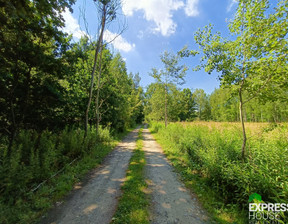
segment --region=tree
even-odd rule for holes
[[[96,102],[96,131],[98,135],[98,133],[100,120],[99,101],[100,94],[101,76],[101,63],[103,44],[103,39],[104,31],[107,25],[116,19],[116,14],[117,10],[120,5],[120,4],[119,0],[94,0],[98,10],[98,12],[101,16],[100,17],[100,29],[98,38],[96,42],[95,50],[95,54],[94,58],[93,67],[91,74],[91,79],[89,95],[87,106],[85,114],[85,137],[87,134],[88,125],[89,117],[89,112],[93,95],[93,90],[95,75],[96,70],[97,72],[97,90],[95,104]],[[97,70],[97,63],[99,59],[98,68]]]
[[[99,96],[99,103],[98,107],[99,117],[99,121],[101,125],[108,126],[117,131],[121,131],[128,127],[130,127],[138,121],[141,122],[143,116],[142,89],[140,85],[140,77],[136,75],[133,78],[133,75],[128,76],[125,62],[119,53],[113,55],[107,47],[103,46],[101,65],[101,82]],[[69,72],[61,82],[66,89],[66,93],[65,97],[69,103],[66,104],[65,109],[66,116],[74,122],[71,123],[78,123],[83,121],[83,112],[86,108],[86,103],[88,99],[88,94],[91,77],[91,64],[93,64],[94,59],[95,43],[90,43],[85,37],[79,41],[81,42],[75,44],[69,53],[72,54],[71,58],[77,58],[76,62],[70,59],[73,69],[72,76]],[[96,94],[93,95],[91,102],[91,108],[89,114],[90,118],[89,123],[96,122]],[[94,84],[93,92],[97,92],[98,86]]]
[[[209,120],[211,112],[210,106],[209,103],[209,98],[206,94],[203,89],[196,89],[193,93],[193,97],[196,105],[197,115],[200,120]]]
[[[60,30],[64,25],[64,21],[60,13],[67,8],[71,10],[71,5],[76,1],[72,0],[65,0],[59,1],[55,0],[47,1],[36,0],[32,1],[25,1],[9,0],[0,2],[0,18],[1,22],[0,31],[0,88],[1,92],[0,97],[0,108],[1,106],[0,119],[1,133],[9,136],[9,154],[16,134],[22,128],[26,129],[31,128],[42,130],[53,126],[58,127],[63,125],[59,111],[61,111],[63,100],[61,96],[64,90],[59,83],[59,81],[68,68],[64,55],[69,46],[69,38]]]
[[[173,121],[190,121],[194,119],[196,115],[195,114],[195,104],[191,90],[187,88],[181,90],[174,85],[170,84],[169,89],[167,96],[167,116],[168,120]],[[165,112],[163,109],[166,103],[163,101],[164,89],[162,85],[158,83],[151,83],[148,87],[146,92],[145,103],[144,112],[145,110],[145,117],[147,121],[154,120],[159,121],[165,119]]]
[[[211,94],[209,98],[209,102],[211,107],[211,116],[213,120],[218,121],[231,121],[229,122],[235,121],[239,121],[239,112],[238,107],[239,101],[237,97],[238,96],[233,95],[231,89],[227,88],[218,88],[220,89],[215,89]]]
[[[62,85],[66,90],[65,99],[69,102],[65,106],[65,117],[70,120],[73,124],[76,122],[80,124],[85,118],[83,113],[87,108],[87,103],[89,95],[89,87],[91,83],[91,70],[92,72],[91,64],[93,64],[95,57],[95,42],[90,43],[89,39],[86,37],[82,37],[79,42],[75,43],[71,49],[67,53],[68,55],[71,72],[65,74],[64,79],[60,81]],[[106,82],[106,77],[109,72],[109,67],[111,63],[113,56],[109,50],[104,46],[102,50],[101,69],[102,77],[104,77]],[[95,95],[91,100],[91,109],[89,113],[89,117],[95,116],[95,110],[96,112],[95,103]],[[97,91],[97,87],[96,84],[93,88],[93,92]],[[101,84],[102,85],[101,89],[103,89],[104,83],[103,81]],[[97,67],[100,65],[98,60]],[[101,100],[99,108],[101,107]],[[92,119],[89,120],[92,122]]]
[[[158,70],[154,67],[152,70],[151,76],[156,79],[157,83],[161,85],[163,87],[164,95],[164,109],[165,127],[167,127],[167,120],[168,120],[167,116],[168,96],[169,86],[172,85],[180,84],[180,85],[184,84],[184,78],[186,74],[187,68],[185,65],[179,65],[179,62],[181,58],[180,54],[175,55],[166,51],[160,56],[162,62],[164,65],[164,69]]]
[[[193,95],[192,91],[188,88],[184,88],[183,90],[179,92],[179,96],[180,95],[178,102],[177,100],[178,106],[177,106],[180,110],[180,111],[178,115],[180,121],[192,121],[196,116],[196,103],[193,97]]]
[[[144,93],[142,88],[140,85],[141,78],[138,72],[134,76],[132,73],[129,76],[129,77],[132,81],[132,88],[131,93],[129,98],[130,106],[130,110],[129,114],[130,114],[131,123],[135,123],[138,124],[143,122],[144,118],[144,107],[143,103],[144,99]]]
[[[223,86],[231,87],[233,94],[238,94],[239,102],[239,115],[242,127],[243,136],[242,153],[242,159],[245,159],[246,137],[243,110],[243,106],[255,97],[265,99],[274,100],[278,98],[284,98],[282,89],[287,87],[288,81],[286,77],[287,71],[287,37],[288,24],[287,17],[288,7],[287,0],[279,1],[277,6],[274,11],[270,9],[268,0],[240,0],[235,18],[231,23],[229,27],[231,35],[237,36],[228,40],[221,37],[220,33],[212,34],[212,25],[208,26],[203,30],[199,30],[195,36],[196,43],[200,46],[201,52],[203,52],[202,63],[197,69],[204,68],[209,74],[214,70],[222,73],[220,77],[222,87]],[[243,92],[247,92],[247,97],[243,98]]]
[[[163,109],[165,107],[165,103],[163,100],[164,90],[163,85],[157,82],[158,83],[151,83],[148,87],[145,93],[145,108],[144,110],[145,118],[147,121],[154,120],[158,121],[166,119],[165,118],[165,113]]]

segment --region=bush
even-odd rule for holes
[[[29,218],[29,214],[24,214],[25,212],[37,211],[46,208],[50,206],[49,201],[51,196],[51,192],[47,192],[36,200],[34,194],[31,190],[38,186],[42,182],[50,179],[51,176],[68,167],[67,165],[76,159],[86,161],[89,165],[92,155],[95,161],[91,162],[95,165],[98,158],[103,158],[107,153],[106,145],[111,143],[113,139],[110,134],[109,129],[100,127],[98,137],[96,131],[93,127],[89,132],[84,140],[84,131],[80,129],[66,128],[62,131],[56,134],[49,131],[44,131],[39,134],[33,130],[21,130],[16,138],[12,148],[10,159],[7,155],[7,141],[2,141],[0,150],[0,192],[1,196],[0,201],[0,223],[18,223],[19,220]],[[51,184],[55,185],[59,196],[68,191],[75,180],[74,176],[67,176],[67,183],[61,186],[55,181],[51,179]],[[89,169],[88,165],[84,170]]]

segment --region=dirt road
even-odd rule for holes
[[[138,129],[136,129],[128,135],[105,160],[101,167],[94,170],[86,183],[82,185],[76,185],[74,190],[68,197],[65,202],[50,211],[46,217],[39,224],[106,224],[110,223],[118,205],[118,199],[121,195],[121,185],[125,180],[127,167],[132,154],[132,150],[136,147],[136,141]],[[191,223],[196,224],[204,223],[207,218],[204,211],[199,206],[196,199],[185,187],[179,180],[177,174],[173,172],[172,168],[163,154],[161,148],[152,137],[147,128],[143,129],[144,144],[143,149],[145,152],[147,163],[145,169],[145,173],[148,184],[148,193],[151,194],[150,219],[151,223],[158,224],[169,224],[180,223],[187,224]]]
[[[208,218],[205,213],[198,203],[196,198],[189,191],[179,180],[177,174],[173,172],[173,169],[163,154],[161,147],[157,143],[147,129],[143,129],[144,145],[143,149],[146,155],[146,174],[148,185],[148,192],[151,192],[151,205],[150,209],[151,213],[150,221],[154,224],[172,224],[176,223],[187,224],[194,224],[207,223]]]
[[[77,190],[71,193],[66,202],[65,202],[48,213],[47,217],[39,223],[44,224],[103,224],[110,223],[116,209],[118,201],[118,198],[121,194],[121,184],[124,182],[129,161],[136,143],[135,142],[137,137],[138,129],[135,129],[126,137],[106,159],[102,165],[94,171],[89,181],[83,186],[76,186]]]

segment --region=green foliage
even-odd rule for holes
[[[193,120],[196,116],[195,110],[196,106],[195,100],[192,93],[190,89],[186,88],[180,91],[175,85],[169,84],[169,90],[167,96],[167,117],[169,121],[189,121]],[[165,103],[163,100],[163,96],[165,95],[165,91],[161,84],[157,83],[151,83],[148,87],[146,92],[144,112],[146,121],[150,121],[151,120],[160,121],[165,119],[165,113],[163,109],[165,107]]]
[[[219,77],[222,86],[230,87],[234,93],[242,89],[247,91],[247,95],[244,103],[254,97],[267,100],[285,99],[287,95],[287,79],[284,78],[287,71],[287,57],[285,57],[287,50],[287,29],[288,25],[287,18],[287,0],[279,0],[276,8],[272,9],[268,0],[263,0],[259,1],[255,0],[250,1],[242,0],[238,3],[238,8],[233,21],[229,24],[230,34],[228,39],[223,38],[220,33],[212,34],[212,25],[207,26],[203,29],[196,32],[195,37],[196,42],[199,46],[200,50],[203,54],[200,65],[195,70],[203,68],[210,74],[213,70],[222,73]]]
[[[0,189],[1,194],[0,203],[1,210],[0,217],[0,223],[27,223],[29,220],[37,218],[41,213],[49,208],[52,202],[62,197],[70,190],[79,177],[99,163],[104,156],[114,147],[114,141],[107,128],[101,128],[98,136],[96,136],[96,132],[93,127],[84,140],[84,130],[74,128],[70,129],[66,129],[56,134],[49,131],[45,131],[40,134],[32,130],[22,130],[16,139],[12,148],[11,157],[7,157],[7,147],[3,154],[1,150],[0,165],[0,178],[1,176]],[[44,180],[45,182],[39,186]],[[29,215],[25,215],[26,211]]]
[[[210,120],[211,116],[210,117],[211,111],[210,111],[211,109],[209,103],[209,99],[207,95],[206,94],[203,89],[196,89],[193,93],[193,97],[196,105],[197,115],[198,119],[203,120]]]
[[[225,121],[233,122],[235,121],[239,121],[239,98],[234,94],[232,89],[228,88],[222,88],[216,89],[209,95],[201,89],[197,89],[193,92],[189,89],[183,89],[182,91],[171,85],[171,89],[168,93],[168,121],[183,121],[202,120]],[[255,97],[248,102],[243,110],[244,117],[244,121],[251,122],[288,122],[288,105],[279,100],[269,101],[260,100]],[[164,103],[162,100],[164,95],[164,91],[159,84],[153,83],[149,85],[145,94],[145,105],[144,109],[145,119],[148,121],[160,121],[164,120]],[[248,92],[243,92],[244,97],[248,97]]]
[[[59,1],[53,0],[48,2],[39,0],[31,1],[22,1],[10,0],[1,2],[0,11],[1,24],[0,31],[0,62],[0,88],[1,90],[0,103],[1,110],[0,115],[0,134],[10,135],[11,143],[17,131],[22,128],[31,128],[44,129],[50,127],[58,127],[64,124],[57,113],[63,102],[62,94],[63,90],[58,82],[65,72],[69,71],[64,57],[65,53],[69,46],[69,39],[60,30],[64,23],[61,13],[64,9],[71,10],[71,5],[76,1],[72,0],[65,0]]]
[[[69,10],[73,0],[64,0],[62,1],[52,1],[48,5],[43,1],[25,1],[21,3],[10,1],[3,3],[0,7],[0,18],[5,19],[1,31],[0,39],[1,43],[0,90],[1,88],[0,105],[3,109],[0,113],[0,134],[8,137],[9,142],[8,153],[9,154],[15,138],[22,129],[32,129],[42,131],[46,129],[53,130],[61,130],[68,125],[82,126],[88,99],[88,90],[93,63],[95,42],[90,43],[87,37],[72,45],[67,35],[60,31],[64,23],[61,13],[64,9]],[[101,64],[102,75],[99,100],[100,124],[121,131],[143,119],[142,88],[138,85],[134,85],[133,76],[128,76],[125,63],[119,53],[114,55],[104,46]],[[92,106],[89,116],[89,124],[95,124],[95,96],[92,100]],[[97,66],[101,65],[98,59]],[[94,92],[98,88],[94,86]]]
[[[144,177],[144,167],[146,163],[145,158],[144,152],[142,149],[143,145],[142,136],[142,130],[140,128],[137,143],[137,148],[135,149],[131,158],[127,173],[127,179],[122,187],[123,193],[119,201],[118,208],[113,218],[112,219],[112,223],[126,223],[124,224],[132,223],[130,224],[139,223],[149,223],[149,219],[148,208],[149,204],[148,201],[147,196],[144,191],[147,187]]]
[[[241,159],[241,133],[239,128],[232,128],[230,124],[226,128],[216,127],[209,128],[207,125],[192,125],[172,124],[168,125],[167,129],[163,128],[163,124],[156,123],[152,123],[151,130],[157,132],[156,136],[164,146],[164,150],[172,160],[175,158],[177,164],[183,167],[182,172],[194,173],[204,183],[205,187],[213,191],[221,205],[226,207],[232,204],[246,211],[246,216],[248,213],[248,200],[250,195],[256,192],[262,196],[262,200],[266,202],[277,203],[284,203],[288,201],[287,162],[288,161],[287,152],[288,147],[287,134],[288,124],[280,124],[273,128],[263,129],[260,136],[251,137],[248,146],[248,158],[244,163]]]
[[[175,89],[177,84],[181,85],[185,83],[184,78],[188,69],[185,65],[178,65],[183,56],[186,56],[185,49],[183,51],[177,54],[170,53],[166,51],[160,56],[162,62],[165,68],[159,70],[155,68],[152,69],[152,73],[150,74],[156,81],[156,85],[154,85],[156,88],[156,93],[160,91],[163,93],[158,94],[158,97],[154,97],[155,101],[164,105],[160,110],[164,115],[165,122],[165,126],[167,126],[168,118],[168,110],[171,110],[170,106],[172,106],[168,103],[169,99],[169,92],[173,91],[173,87]],[[151,110],[154,111],[154,108]]]
[[[284,103],[279,100],[265,102],[254,98],[246,103],[244,110],[244,120],[250,122],[288,122],[288,105]],[[211,109],[211,119],[215,121],[239,121],[239,107],[238,109],[239,100],[237,96],[233,95],[233,90],[226,88],[215,89],[211,94],[209,98]],[[248,94],[244,92],[244,98]]]
[[[94,86],[94,91],[101,89],[99,99],[100,125],[100,131],[97,136],[94,128],[96,107],[95,96],[92,100],[92,104],[89,116],[90,130],[84,139],[83,125],[85,112],[88,100],[88,90],[93,64],[95,42],[90,42],[86,36],[73,45],[69,36],[61,31],[64,24],[62,13],[66,10],[72,10],[71,6],[75,0],[54,0],[46,1],[40,0],[26,1],[8,0],[0,3],[0,103],[0,213],[0,223],[26,223],[34,220],[57,199],[67,193],[80,174],[95,166],[107,153],[111,148],[114,141],[111,137],[110,130],[116,135],[137,123],[143,121],[143,91],[139,84],[140,80],[139,76],[127,75],[126,65],[120,54],[112,54],[107,47],[103,47],[103,52],[101,64],[102,78],[99,87]],[[118,0],[97,2],[100,10],[105,5],[107,12],[108,23],[115,19],[116,13],[120,4]],[[46,185],[40,185],[44,180]],[[97,66],[101,65],[98,59]]]
[[[109,126],[114,129],[121,132],[137,123],[141,122],[143,118],[143,89],[139,86],[140,78],[139,76],[134,80],[133,74],[128,75],[126,69],[126,65],[120,54],[112,55],[110,51],[105,47],[103,50],[101,65],[102,66],[99,104],[100,118],[100,124],[104,126]],[[81,39],[79,43],[74,44],[73,48],[69,52],[71,58],[75,57],[79,59],[73,64],[74,75],[66,74],[65,78],[61,83],[63,87],[67,90],[67,94],[65,94],[66,104],[64,109],[65,113],[65,119],[73,123],[75,123],[83,120],[84,111],[86,110],[88,99],[88,88],[91,77],[91,67],[94,58],[93,47],[96,43],[89,44],[88,39]],[[96,96],[93,95],[89,117],[92,118],[88,121],[91,123],[95,123],[95,115],[96,107],[95,100]],[[95,85],[93,92],[96,92],[97,88]]]

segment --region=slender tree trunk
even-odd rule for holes
[[[262,109],[261,111],[261,116],[260,114],[261,118],[261,122],[263,122],[263,118]]]
[[[89,116],[89,112],[91,104],[93,93],[94,81],[96,68],[97,66],[97,61],[100,48],[102,43],[104,30],[105,29],[106,19],[106,5],[103,6],[103,11],[101,23],[101,29],[100,34],[98,40],[96,44],[95,54],[94,61],[93,69],[91,75],[91,80],[89,93],[89,97],[87,107],[85,114],[85,137],[87,136],[88,126]]]
[[[243,57],[242,66],[242,79],[239,90],[239,104],[240,120],[242,128],[243,139],[241,151],[242,157],[243,162],[245,159],[246,142],[247,140],[245,127],[244,120],[244,114],[243,105],[244,105],[242,93],[243,88],[245,81],[245,71],[246,55],[244,41],[242,44],[242,53]],[[245,14],[246,4],[247,3],[243,2],[242,16],[246,15]],[[244,27],[243,16],[242,18],[242,22],[241,33],[242,38],[243,36],[244,31]],[[245,121],[246,119],[246,111],[245,113]]]
[[[239,90],[239,102],[240,100],[239,104],[240,120],[242,128],[243,140],[241,152],[242,152],[242,160],[246,159],[245,158],[245,154],[246,142],[247,141],[245,127],[243,116],[243,106],[242,89],[242,84]],[[243,82],[242,83],[243,85]]]
[[[167,86],[165,83],[165,127],[167,127]]]
[[[103,47],[103,43],[101,43],[100,54],[99,69],[97,83],[97,91],[95,103],[96,105],[96,132],[97,136],[99,132],[100,116],[99,99],[100,95],[100,85],[102,68],[101,64],[102,60]]]

